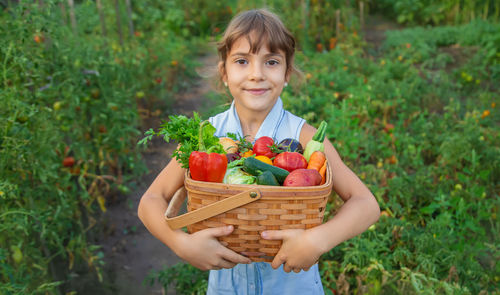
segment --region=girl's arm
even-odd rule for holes
[[[325,253],[342,242],[351,238],[363,232],[378,220],[380,215],[380,209],[375,197],[361,180],[344,164],[335,148],[329,140],[325,137],[325,153],[332,170],[333,178],[333,189],[344,202],[344,204],[333,218],[326,223],[318,227],[315,231],[326,233],[333,233],[320,238],[319,244]],[[311,139],[316,130],[311,126],[306,123],[301,133],[301,140],[304,136],[306,144]]]
[[[203,230],[193,234],[186,233],[181,230],[172,230],[167,224],[165,220],[164,214],[168,206],[168,203],[176,191],[183,185],[185,171],[174,158],[168,165],[163,169],[141,198],[138,208],[138,215],[145,226],[155,237],[170,248],[181,258],[196,267],[203,270],[213,269],[228,268],[234,267],[236,263],[251,263],[249,259],[230,250],[218,242],[217,237],[231,234],[233,227],[222,227]]]
[[[322,254],[327,252],[339,244],[363,232],[371,225],[377,221],[380,215],[379,205],[371,192],[355,174],[344,164],[339,155],[329,140],[325,138],[325,153],[333,173],[333,189],[345,202],[335,216],[327,222],[309,230],[289,230],[264,232],[263,237],[269,239],[283,239],[283,245],[272,264],[275,268],[284,263],[285,271],[295,271],[306,270],[317,261]],[[304,147],[317,130],[311,126],[305,123],[301,132],[300,141]],[[307,252],[311,255],[303,255]]]

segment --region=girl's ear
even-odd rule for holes
[[[289,83],[292,70],[291,72],[291,70],[287,70],[285,76],[285,82],[288,83]]]
[[[223,61],[219,61],[218,65],[218,69],[219,75],[221,79],[223,82],[227,82],[227,77],[225,69],[225,65]]]

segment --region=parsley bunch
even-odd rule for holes
[[[173,115],[169,116],[169,121],[164,121],[157,132],[151,128],[145,132],[145,137],[137,143],[145,145],[151,140],[153,136],[162,136],[166,142],[175,141],[179,144],[178,148],[173,152],[173,155],[183,168],[189,168],[189,157],[192,151],[207,151],[225,154],[224,150],[218,139],[214,134],[217,130],[208,122],[203,124],[198,114],[194,111],[192,119],[182,115]],[[201,132],[200,129],[201,125],[203,126]],[[200,133],[202,138],[200,143]]]

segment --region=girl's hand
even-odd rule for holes
[[[200,270],[217,270],[223,268],[231,268],[240,263],[248,264],[252,261],[248,258],[243,256],[223,246],[216,238],[228,235],[234,230],[233,226],[223,226],[225,227],[209,228],[192,234],[188,234],[180,230],[176,231],[178,236],[175,251],[178,256]]]
[[[318,243],[309,231],[301,229],[291,229],[287,230],[271,230],[262,232],[261,236],[265,239],[270,240],[282,240],[283,242],[279,251],[272,262],[271,266],[276,269],[282,264],[285,272],[293,271],[297,273],[303,270],[307,271],[313,265],[318,262],[319,257],[323,254],[317,245]]]

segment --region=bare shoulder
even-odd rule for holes
[[[305,146],[312,138],[316,132],[317,129],[307,123],[304,123],[300,133],[300,137],[299,140],[301,144],[305,147]]]

